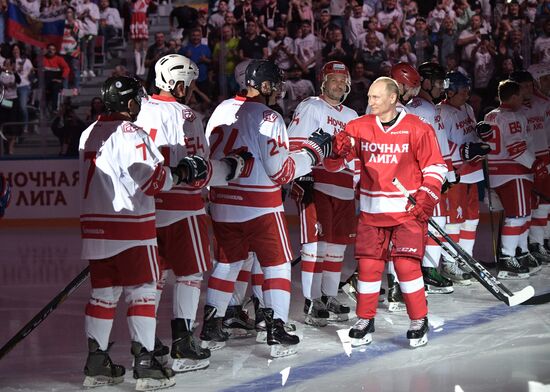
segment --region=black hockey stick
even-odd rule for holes
[[[508,306],[515,306],[525,301],[534,296],[534,288],[529,285],[523,289],[517,292],[512,292],[498,280],[477,261],[455,242],[448,235],[431,217],[428,222],[449,244],[455,251],[459,257],[457,261],[461,267],[468,267],[467,270],[471,270],[471,274],[494,296],[501,301],[505,302]],[[396,177],[392,182],[408,199],[413,205],[417,203],[415,200],[399,181]]]
[[[0,360],[16,346],[21,341],[43,322],[57,307],[67,299],[69,295],[73,293],[89,276],[89,267],[87,267],[82,271],[59,293],[23,327],[0,349]]]
[[[299,263],[300,263],[301,259],[301,255],[300,255],[291,262],[291,267],[293,267]]]
[[[498,260],[498,252],[499,248],[497,242],[500,235],[495,240],[495,229],[493,211],[494,213],[491,195],[491,188],[489,175],[488,160],[486,156],[483,162],[483,171],[486,183],[486,188],[488,200],[489,211],[491,231],[491,235],[493,250],[493,257],[495,265],[497,264]],[[499,225],[499,234],[500,232],[500,223]]]

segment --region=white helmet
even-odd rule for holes
[[[158,60],[155,65],[155,85],[160,89],[166,91],[171,91],[179,81],[183,81],[185,86],[188,88],[192,81],[198,78],[199,72],[198,66],[192,61],[186,57],[178,54],[169,54]]]
[[[234,75],[237,83],[238,83],[240,89],[242,90],[246,90],[247,88],[245,78],[245,73],[246,69],[252,60],[248,59],[237,64],[234,71]]]

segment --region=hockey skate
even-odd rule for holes
[[[422,319],[416,320],[411,320],[410,327],[407,333],[407,338],[409,341],[410,347],[414,348],[426,345],[428,341],[428,334],[429,326],[427,316]]]
[[[465,271],[459,266],[457,262],[453,260],[443,259],[442,264],[441,275],[446,278],[450,280],[455,284],[461,286],[468,286],[472,284],[471,280],[471,274]]]
[[[535,274],[541,270],[541,266],[537,260],[531,253],[527,252],[520,253],[516,252],[516,258],[519,263],[523,266],[529,268],[529,272],[530,276]]]
[[[498,262],[498,269],[499,271],[497,275],[498,279],[527,279],[529,276],[529,268],[521,265],[515,257],[506,255],[500,255]]]
[[[454,290],[452,281],[444,277],[438,272],[436,268],[430,267],[421,267],[425,286],[426,293],[431,294],[445,294],[452,293]]]
[[[321,300],[325,305],[326,309],[329,313],[328,321],[331,322],[345,321],[349,320],[350,308],[347,306],[340,303],[336,297],[328,296],[322,296]]]
[[[184,319],[176,319],[171,321],[172,331],[172,341],[171,356],[173,359],[172,370],[177,373],[197,370],[207,368],[209,365],[210,349],[201,349],[200,344],[193,334],[193,330],[189,330],[189,321]]]
[[[531,243],[530,245],[529,243],[529,253],[536,258],[540,265],[548,265],[550,262],[550,254],[542,244],[535,243]]]
[[[266,323],[267,339],[267,343],[271,348],[270,354],[272,358],[277,358],[292,355],[297,353],[297,346],[300,341],[299,336],[288,334],[285,328],[285,323],[280,319],[273,319],[274,315],[273,309],[269,308],[264,308],[263,311]]]
[[[405,306],[399,284],[395,279],[395,277],[391,274],[387,274],[388,286],[388,293],[387,297],[388,305],[388,311],[393,312],[401,312],[406,310],[406,306]]]
[[[369,319],[358,318],[357,322],[355,324],[349,331],[349,336],[351,339],[351,343],[352,347],[357,347],[370,344],[372,341],[372,334],[375,330],[374,322],[375,318]]]
[[[175,385],[174,373],[171,368],[164,367],[160,364],[154,355],[154,352],[150,352],[138,342],[132,342],[131,351],[134,356],[134,364],[133,377],[137,380],[136,385],[136,391],[147,391],[167,388]]]
[[[223,319],[223,327],[229,334],[229,338],[244,338],[252,336],[252,332],[255,328],[255,324],[253,320],[248,316],[248,312],[239,305],[233,306],[228,306],[226,313]]]
[[[256,310],[256,319],[255,330],[257,331],[256,342],[259,343],[267,343],[267,335],[265,319],[263,315],[263,310],[264,309],[260,308]],[[290,322],[284,323],[284,328],[286,332],[295,332],[297,329],[295,324]]]
[[[168,365],[170,350],[168,346],[164,345],[162,341],[156,335],[155,338],[154,354],[157,359],[161,364],[161,365],[166,366]]]
[[[317,327],[324,327],[328,324],[327,320],[329,319],[330,315],[325,305],[321,299],[312,299],[314,300],[305,299],[304,311],[305,315],[305,324]]]
[[[205,304],[204,311],[204,320],[202,330],[200,335],[201,343],[201,348],[207,348],[213,351],[223,348],[230,335],[223,329],[223,317],[214,317],[217,311],[218,310],[214,307]]]
[[[99,349],[99,345],[95,339],[88,338],[88,346],[89,352],[84,370],[85,378],[83,386],[88,388],[95,387],[118,384],[124,381],[125,367],[113,363],[108,353],[111,343],[105,352]]]

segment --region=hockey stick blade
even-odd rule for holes
[[[546,292],[548,293],[538,295],[533,297],[526,301],[521,304],[522,305],[536,305],[545,304],[550,302],[550,292]]]
[[[507,303],[509,306],[513,306],[524,303],[524,302],[528,300],[534,296],[535,292],[533,287],[529,285],[521,290],[516,292],[514,292],[512,296],[508,297]]]

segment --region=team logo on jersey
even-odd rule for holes
[[[193,122],[196,118],[196,116],[194,112],[190,109],[184,109],[183,112],[183,118],[188,121]]]
[[[126,133],[132,133],[136,132],[137,128],[133,124],[126,122],[127,123],[123,123],[122,128],[123,132]]]
[[[273,111],[269,110],[270,111],[264,111],[263,114],[263,120],[266,121],[271,122],[275,122],[278,116],[276,115],[278,114]]]

